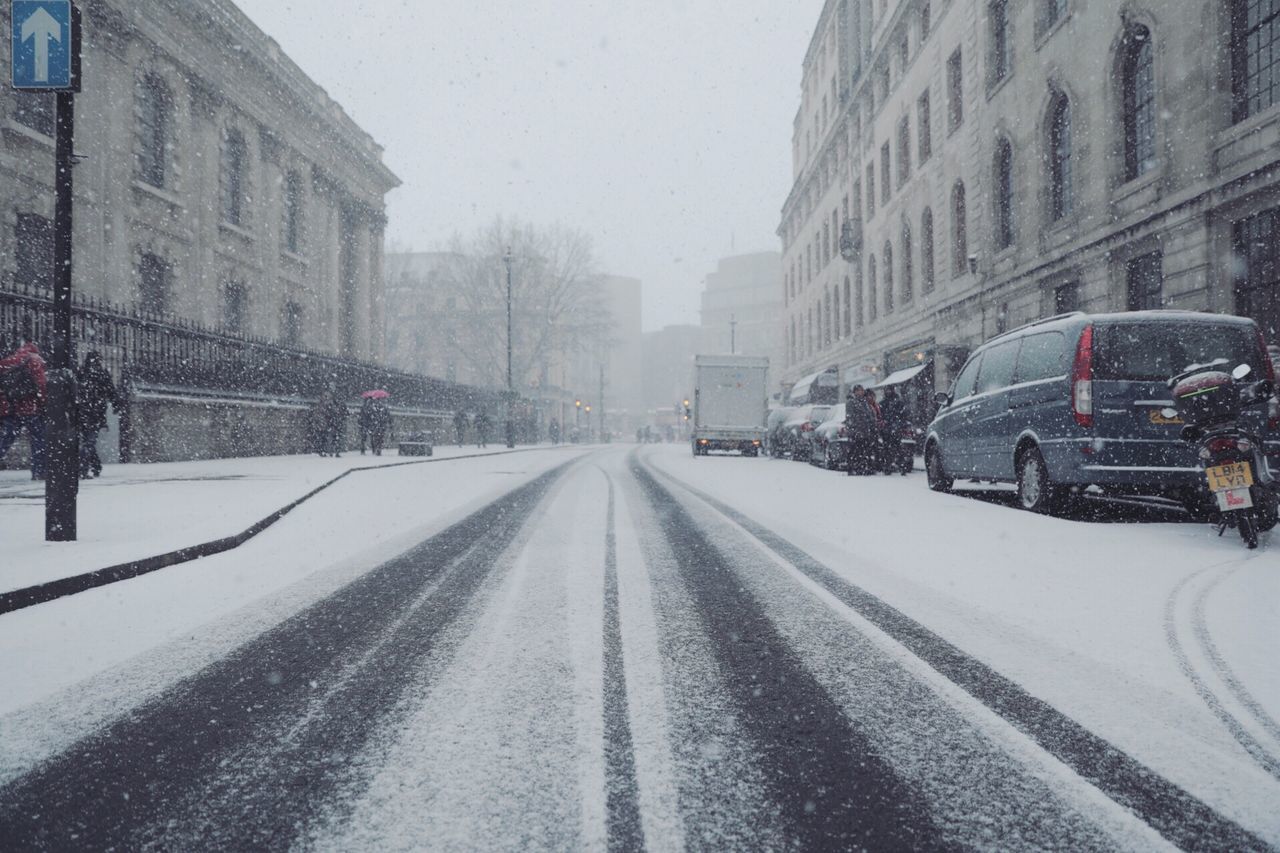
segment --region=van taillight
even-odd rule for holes
[[[1093,427],[1092,374],[1092,347],[1093,327],[1089,325],[1082,330],[1075,356],[1072,375],[1072,409],[1075,420],[1081,426],[1089,428]]]

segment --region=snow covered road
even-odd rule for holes
[[[384,533],[377,564],[352,563],[313,596],[277,596],[283,579],[240,602],[241,612],[202,611],[209,622],[97,670],[82,669],[0,716],[0,845],[6,848],[619,849],[1265,848],[1280,845],[1276,678],[1257,627],[1230,630],[1242,617],[1275,620],[1274,545],[1254,562],[1182,525],[1093,525],[1030,516],[998,505],[929,493],[916,478],[855,480],[789,463],[729,458],[690,459],[686,448],[618,448],[533,458],[499,490],[397,516],[399,534]],[[0,644],[19,623],[37,642],[77,610],[71,599],[0,617]],[[318,571],[323,548],[301,546],[305,516],[264,533],[255,558],[277,560],[298,547]],[[162,573],[111,593],[184,597]],[[409,490],[419,471],[384,475],[383,491]],[[329,538],[353,535],[334,514]]]

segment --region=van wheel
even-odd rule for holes
[[[944,468],[939,450],[935,444],[930,444],[927,449],[925,463],[928,487],[935,492],[950,492],[954,485],[954,478],[947,476]]]
[[[1030,511],[1045,514],[1052,514],[1061,507],[1064,489],[1051,483],[1047,467],[1039,450],[1032,446],[1019,455],[1017,467],[1017,491],[1019,506]]]

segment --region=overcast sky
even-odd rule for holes
[[[736,252],[778,249],[775,229],[790,182],[790,127],[799,102],[800,67],[823,0],[526,0],[236,0],[240,7],[386,149],[385,161],[404,183],[388,197],[388,240],[415,250],[441,249],[458,230],[466,234],[500,214],[576,227],[592,235],[602,269],[644,281],[644,329],[697,320],[701,281],[720,257]]]

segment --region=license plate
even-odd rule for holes
[[[1150,410],[1149,417],[1151,423],[1157,425],[1180,425],[1184,423],[1183,419],[1177,416],[1168,417],[1159,409]]]
[[[1216,493],[1250,487],[1254,484],[1250,464],[1245,461],[1207,468],[1205,473],[1210,491]]]
[[[1253,506],[1250,488],[1245,487],[1241,488],[1231,489],[1214,492],[1220,510],[1229,511],[1247,509]]]

